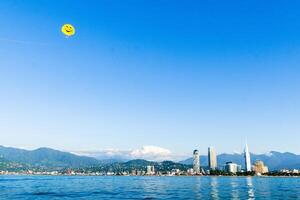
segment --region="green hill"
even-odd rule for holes
[[[0,146],[0,156],[4,159],[9,162],[13,162],[23,164],[30,167],[47,168],[64,168],[68,167],[72,168],[79,167],[86,167],[100,164],[99,160],[92,158],[83,156],[79,156],[69,153],[51,149],[49,148],[40,148],[32,151],[15,148]]]

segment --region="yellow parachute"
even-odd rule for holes
[[[75,29],[73,25],[69,24],[64,24],[61,29],[62,33],[69,37],[69,36],[73,36],[75,33]]]

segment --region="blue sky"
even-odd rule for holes
[[[247,137],[251,152],[262,152],[272,150],[300,153],[299,143],[300,139],[300,78],[300,1],[170,1],[166,0],[156,1],[131,0],[125,1],[49,1],[35,1],[0,1],[0,133],[2,145],[30,148],[45,146],[65,150],[93,150],[110,148],[125,149],[134,149],[146,145],[163,147],[176,153],[189,152],[198,147],[202,153],[212,144],[219,152],[241,151]],[[64,23],[72,23],[76,28],[76,36],[66,39],[59,30]]]

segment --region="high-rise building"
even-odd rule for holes
[[[245,148],[244,152],[245,166],[245,170],[246,172],[250,172],[252,171],[251,168],[251,163],[250,154],[247,142]]]
[[[199,152],[198,150],[194,150],[193,153],[193,168],[194,174],[200,174],[200,157]]]
[[[214,147],[209,147],[208,150],[208,161],[209,169],[214,170],[217,168],[217,158],[216,153]]]

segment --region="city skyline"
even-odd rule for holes
[[[49,167],[55,167],[54,168],[68,165],[74,167],[80,165],[85,165],[86,167],[95,165],[104,165],[108,171],[108,165],[112,164],[118,166],[118,163],[122,163],[128,166],[134,163],[141,167],[148,168],[145,171],[146,175],[154,175],[159,175],[161,171],[157,174],[155,168],[163,169],[159,165],[164,164],[163,168],[168,170],[170,173],[170,166],[175,165],[181,169],[186,170],[186,173],[190,175],[201,175],[208,174],[215,175],[227,173],[235,174],[240,173],[251,175],[262,175],[270,172],[279,175],[277,172],[290,173],[298,173],[300,155],[296,155],[291,153],[286,153],[272,152],[269,154],[260,154],[262,155],[251,154],[252,159],[248,156],[249,150],[247,143],[246,142],[244,154],[220,154],[216,157],[213,155],[217,152],[211,147],[208,148],[207,154],[200,155],[200,153],[197,149],[192,152],[187,159],[177,161],[172,159],[154,160],[136,157],[131,159],[114,158],[113,157],[104,159],[96,156],[87,157],[87,155],[82,156],[74,154],[73,152],[64,152],[49,148],[40,148],[32,151],[16,148],[0,146],[0,154],[1,162],[7,164],[2,165],[2,169],[18,170],[21,173],[26,172],[25,168],[30,168],[32,164],[38,163],[41,164],[48,160],[47,165]],[[175,167],[171,171],[176,174],[182,172]],[[61,160],[62,157],[66,157],[66,159]],[[137,174],[136,172],[132,172],[132,174]],[[5,170],[2,173],[6,174]],[[214,160],[213,164],[210,162]]]
[[[128,160],[143,159],[151,161],[159,161],[157,162],[168,160],[177,162],[186,160],[187,159],[192,158],[191,152],[187,152],[175,153],[167,149],[159,147],[153,146],[142,146],[141,148],[135,149],[122,150],[118,149],[109,149],[90,151],[71,151],[69,150],[55,149],[64,152],[68,152],[80,156],[86,156],[99,159],[100,160]],[[239,155],[244,160],[243,165],[245,164],[245,146],[242,151],[236,152],[238,151],[224,152],[216,152],[213,146],[213,151],[215,159],[215,166],[218,166],[218,161],[217,157],[224,155]],[[281,154],[287,153],[296,155],[300,155],[293,152],[282,152],[274,150],[271,150],[267,152],[255,152],[249,151],[249,154],[254,155],[262,155],[266,157],[270,157],[275,153],[283,153]],[[200,154],[200,150],[198,152],[199,157],[206,157],[208,168],[210,163],[209,150],[211,147],[207,147],[203,149],[208,149],[207,153]],[[17,147],[10,146],[0,145],[1,146],[9,148],[15,148],[32,151],[42,148],[47,148],[54,149],[50,147],[43,147],[41,146],[37,148],[29,149]],[[250,160],[250,164],[248,166],[253,165],[251,164],[257,160]],[[200,161],[199,161],[199,165],[201,168]]]
[[[251,152],[260,153],[272,151],[300,153],[299,143],[300,89],[299,69],[300,53],[299,2],[282,2],[258,1],[246,2],[235,0],[231,3],[190,1],[183,3],[160,2],[132,0],[128,2],[120,1],[94,1],[84,2],[64,0],[58,2],[50,1],[25,2],[21,1],[0,1],[0,23],[0,122],[1,145],[31,149],[45,146],[57,149],[71,151],[93,151],[109,149],[133,152],[143,154],[144,150],[143,146],[153,146],[158,152],[177,155],[190,153],[191,149],[197,149],[201,152],[207,152],[207,146],[215,146],[219,152],[242,152],[245,137],[251,146]],[[66,38],[61,32],[62,25],[68,23],[74,25],[77,33],[72,37]]]

